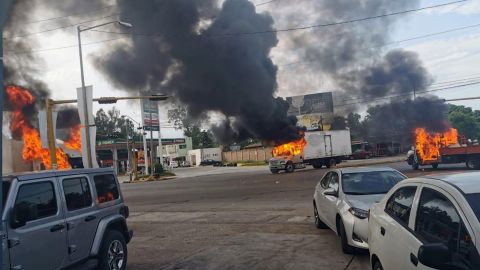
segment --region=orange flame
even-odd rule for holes
[[[441,148],[450,146],[458,143],[458,131],[453,128],[443,133],[429,133],[423,128],[417,128],[415,131],[416,139],[415,141],[416,145],[416,149],[417,153],[422,161],[437,161],[440,155],[440,150]]]
[[[81,125],[77,125],[70,130],[69,138],[68,140],[64,142],[65,147],[72,150],[81,151]]]
[[[24,161],[31,161],[38,160],[42,162],[47,169],[52,169],[50,158],[49,150],[42,147],[40,136],[39,132],[33,127],[31,125],[26,118],[22,110],[26,107],[34,105],[35,99],[28,90],[25,89],[18,86],[7,86],[6,90],[7,98],[12,107],[12,113],[10,121],[10,128],[12,133],[22,137],[24,145],[23,144],[22,157]],[[59,147],[56,152],[58,169],[69,169],[71,167],[68,161],[68,157]]]
[[[272,153],[274,157],[289,156],[293,156],[303,154],[304,147],[305,147],[307,143],[304,137],[301,138],[295,141],[289,143],[274,147]]]

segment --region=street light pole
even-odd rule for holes
[[[109,22],[90,27],[84,28],[82,29],[80,25],[77,28],[78,42],[80,62],[80,66],[82,86],[82,97],[84,101],[84,109],[85,127],[85,131],[87,159],[87,167],[84,163],[84,167],[88,168],[92,168],[93,166],[91,151],[90,127],[89,118],[87,98],[87,94],[86,92],[84,74],[83,59],[81,41],[81,32],[86,31],[103,26],[116,23],[124,27],[130,28],[133,27],[132,24],[124,22],[118,21]]]
[[[81,41],[81,34],[82,30],[81,30],[80,26],[77,26],[78,42],[79,49],[80,65],[81,76],[82,88],[82,94],[84,102],[84,108],[85,130],[86,146],[87,152],[86,150],[87,156],[87,166],[83,166],[87,168],[92,168],[93,166],[91,154],[91,147],[90,130],[89,115],[88,110],[87,95],[85,87],[85,83],[83,65],[83,59]]]

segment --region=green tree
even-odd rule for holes
[[[464,106],[450,105],[450,109],[448,114],[448,118],[454,128],[458,130],[460,134],[462,134],[469,139],[480,139],[480,111],[473,111],[472,108],[466,107]]]
[[[106,112],[102,109],[100,109],[96,112],[95,119],[95,124],[97,128],[97,140],[101,140],[122,138],[126,138],[126,131],[127,126],[126,119],[121,117],[121,112],[116,108],[114,107]],[[135,130],[132,122],[128,120],[128,126],[130,137],[134,134]]]
[[[192,138],[192,146],[194,149],[209,148],[217,147],[218,145],[213,134],[210,130],[202,130],[202,121],[189,115],[187,107],[182,105],[177,105],[177,108],[168,111],[168,115],[169,123],[173,124],[176,129],[183,129],[185,136]]]

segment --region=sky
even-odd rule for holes
[[[391,40],[398,41],[456,28],[479,24],[478,26],[463,30],[390,45],[384,49],[401,48],[417,52],[437,83],[480,76],[478,65],[480,61],[480,0],[471,0],[459,4],[402,15],[391,32]],[[307,72],[309,63],[291,64],[296,61],[288,46],[291,35],[278,33],[279,44],[271,53],[274,63],[279,66],[277,95],[282,97],[320,92],[334,91],[326,80],[320,79],[315,73]],[[52,90],[52,98],[57,99],[76,99],[76,88],[80,86],[80,74],[78,48],[72,48],[35,52],[43,61],[41,79],[47,83]],[[108,47],[108,42],[83,46],[86,85],[93,85],[94,97],[114,96],[118,97],[128,95],[110,84],[102,74],[93,67],[90,56],[95,53],[104,52]],[[75,45],[77,41],[75,28],[69,28],[64,31],[54,31],[32,36],[37,42],[32,47],[37,50]],[[275,26],[279,28],[284,27],[285,20],[275,19],[282,15],[280,8],[290,4],[301,5],[303,1],[314,1],[312,0],[278,0],[257,7],[258,12],[269,12],[275,20]],[[480,84],[471,86],[434,92],[440,97],[446,99],[480,96]],[[120,102],[114,105],[124,114],[128,115],[140,122],[140,102]],[[162,122],[162,137],[182,137],[182,131],[174,130],[167,121],[166,113],[169,105],[160,103],[163,109]],[[113,37],[97,32],[85,32],[81,34],[83,43],[89,43]],[[32,20],[65,15],[42,10],[32,15]],[[480,111],[480,100],[451,102],[455,104],[468,106]],[[427,6],[449,1],[441,1],[423,0],[420,6]],[[314,21],[316,14],[305,14],[304,22],[307,26],[309,21]],[[47,23],[33,25],[32,29],[47,29],[52,26]],[[100,108],[108,109],[113,106],[94,104],[94,112]],[[16,57],[7,51],[12,48],[6,48],[5,57]],[[262,0],[251,1],[257,4],[268,1]]]

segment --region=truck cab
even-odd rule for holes
[[[132,231],[128,230],[126,220],[129,214],[129,210],[124,201],[117,178],[112,169],[81,169],[77,170],[51,171],[3,176],[3,192],[4,206],[2,214],[2,222],[5,234],[3,241],[3,269],[49,269],[92,269],[96,267],[101,270],[125,269],[127,261],[127,245],[132,237]]]

